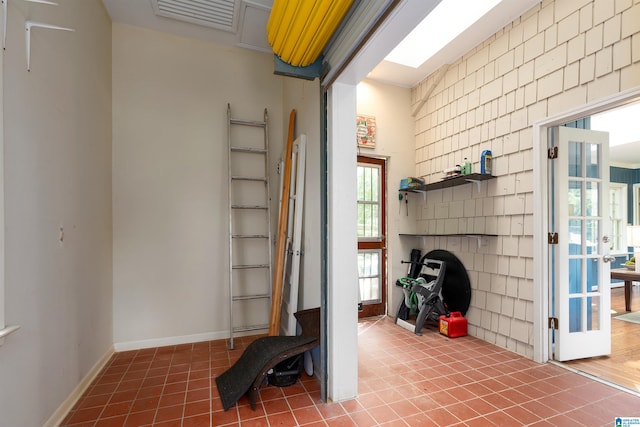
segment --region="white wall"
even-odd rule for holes
[[[534,276],[533,250],[534,234],[534,187],[533,170],[539,159],[534,159],[533,123],[640,85],[640,1],[549,0],[539,4],[469,52],[451,66],[428,98],[416,119],[416,172],[430,181],[439,181],[443,168],[459,163],[467,156],[473,163],[474,171],[478,171],[479,154],[485,149],[493,150],[495,180],[488,181],[478,193],[470,185],[427,193],[428,203],[418,216],[418,232],[474,232],[494,234],[478,249],[474,241],[464,238],[429,238],[426,248],[439,247],[454,251],[469,270],[472,286],[472,301],[468,315],[470,334],[529,357],[533,356]],[[415,106],[433,83],[435,76],[430,76],[412,90],[413,102]]]
[[[357,113],[376,117],[377,132],[375,149],[359,148],[360,155],[387,159],[387,235],[388,256],[387,261],[387,293],[388,297],[387,308],[390,315],[394,316],[402,295],[401,289],[395,286],[395,280],[406,275],[408,269],[406,264],[400,264],[401,260],[409,260],[411,251],[418,243],[407,237],[400,238],[398,233],[411,233],[415,229],[417,209],[425,203],[421,194],[409,194],[408,216],[404,199],[399,210],[398,189],[401,178],[415,175],[415,158],[414,123],[411,114],[411,93],[410,89],[384,84],[371,80],[365,80],[357,86]]]
[[[113,24],[113,112],[114,290],[114,340],[118,349],[174,342],[228,337],[228,267],[227,148],[226,107],[229,102],[236,118],[262,120],[264,107],[269,109],[272,199],[273,214],[277,213],[277,183],[276,166],[283,140],[282,77],[273,75],[273,56],[242,49],[231,48],[120,24]],[[263,317],[268,320],[268,309]]]
[[[34,427],[42,425],[98,361],[109,352],[112,342],[112,236],[111,197],[111,22],[100,0],[61,1],[58,7],[21,2],[9,2],[8,15],[7,46],[3,54],[6,227],[6,324],[19,324],[23,328],[7,338],[0,350],[0,424],[8,426]],[[31,43],[31,73],[26,70],[24,24],[27,19],[76,28],[76,32],[58,32],[34,28]],[[59,242],[60,227],[64,227],[64,240]]]

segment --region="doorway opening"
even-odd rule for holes
[[[617,269],[632,256],[633,248],[627,247],[624,235],[627,224],[635,223],[638,213],[636,189],[640,184],[640,159],[633,158],[636,152],[640,157],[640,136],[625,144],[616,145],[614,136],[615,128],[604,129],[595,119],[604,112],[618,111],[619,107],[638,104],[639,90],[625,92],[561,116],[553,117],[535,125],[536,140],[541,141],[538,148],[539,168],[536,181],[539,185],[536,199],[540,208],[534,218],[539,234],[536,238],[538,273],[534,281],[540,298],[536,312],[540,314],[539,322],[538,349],[542,349],[542,354],[537,351],[535,356],[541,356],[540,361],[553,360],[554,342],[556,331],[547,328],[547,318],[552,318],[554,311],[553,274],[554,270],[553,247],[546,244],[547,232],[556,226],[551,215],[552,209],[551,171],[547,164],[547,149],[549,138],[549,129],[571,122],[578,122],[585,118],[589,129],[610,132],[611,140],[609,145],[610,159],[608,165],[609,180],[602,187],[606,189],[609,202],[601,216],[608,221],[611,230],[606,254],[612,256],[611,269]],[[601,290],[611,292],[611,351],[609,355],[562,362],[566,366],[602,380],[636,392],[640,392],[640,345],[638,339],[630,339],[631,335],[640,337],[640,325],[616,319],[620,314],[625,314],[624,287],[608,279]],[[640,288],[636,282],[631,291],[631,310],[640,311]],[[626,121],[626,127],[633,127],[633,121]]]
[[[358,240],[358,258],[359,318],[371,317],[386,314],[386,205],[385,201],[386,187],[386,162],[382,159],[362,156],[358,156],[357,170]]]

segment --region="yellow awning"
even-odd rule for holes
[[[352,4],[354,0],[275,0],[267,24],[267,38],[275,54],[283,61],[293,66],[300,67],[305,67],[315,62],[320,55]]]

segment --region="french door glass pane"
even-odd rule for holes
[[[596,330],[600,330],[599,318],[599,314],[601,309],[601,298],[598,296],[587,297],[588,316],[587,323],[587,330],[592,331]]]
[[[578,216],[582,215],[582,182],[578,181],[569,181],[568,198],[569,207],[568,214],[570,216]]]
[[[582,176],[582,143],[574,142],[569,142],[568,145],[569,152],[568,165],[568,175],[571,177],[577,177]]]
[[[582,254],[582,220],[573,219],[569,221],[569,255],[577,255]]]
[[[581,324],[582,314],[582,298],[569,298],[569,317],[570,321],[569,328],[569,332],[581,332],[582,330]]]
[[[600,220],[585,220],[586,232],[586,244],[585,246],[586,250],[586,254],[593,254],[598,253],[598,244],[599,228]]]
[[[591,178],[600,178],[599,168],[598,167],[600,155],[600,146],[597,144],[586,144],[586,177]]]
[[[358,253],[358,268],[360,293],[362,302],[379,302],[381,299],[381,281],[380,274],[381,250],[375,249],[377,250],[360,250]]]
[[[569,284],[569,294],[577,294],[582,292],[582,259],[569,259],[569,278],[568,276]]]
[[[599,183],[591,182],[586,182],[585,201],[585,206],[586,216],[599,216],[598,204],[599,200]]]
[[[599,273],[599,266],[597,258],[588,258],[586,262],[587,264],[587,292],[599,292],[599,285],[598,281]]]

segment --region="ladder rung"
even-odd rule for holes
[[[233,332],[239,332],[252,331],[265,329],[269,329],[269,325],[268,324],[264,324],[262,325],[253,325],[238,327],[233,327]]]
[[[269,268],[270,264],[246,264],[244,265],[234,265],[233,264],[232,269],[252,269]]]
[[[230,123],[236,125],[241,125],[257,127],[263,127],[267,124],[266,123],[262,121],[249,121],[245,120],[235,119],[231,118],[233,119],[230,119]]]
[[[260,205],[232,205],[231,208],[234,209],[264,209],[262,210],[268,209],[268,206]]]
[[[267,238],[270,236],[266,235],[233,235],[231,236],[235,239],[262,239]]]
[[[255,154],[266,154],[268,150],[264,149],[257,148],[241,147],[231,147],[231,151],[234,152],[252,153]]]
[[[266,177],[261,177],[241,176],[232,176],[231,179],[234,180],[256,181],[264,182],[268,181]]]
[[[250,295],[234,296],[233,299],[235,301],[247,300],[264,299],[269,299],[271,296],[271,294],[258,294],[254,295]]]

